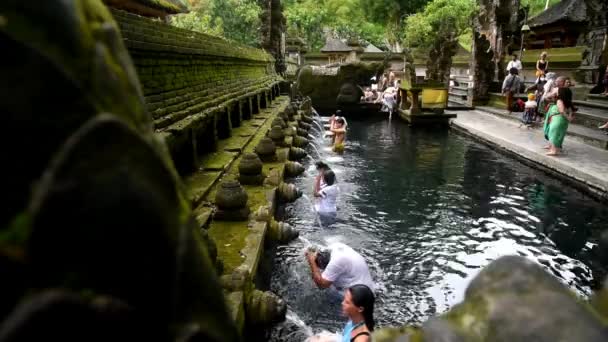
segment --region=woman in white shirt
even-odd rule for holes
[[[337,199],[339,192],[338,186],[335,183],[336,178],[334,172],[330,170],[323,171],[323,179],[325,186],[314,193],[315,197],[319,198],[318,202],[315,205],[315,209],[320,216],[323,217],[335,218],[337,211]]]

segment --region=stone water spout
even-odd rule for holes
[[[241,184],[252,185],[262,185],[264,178],[264,176],[262,172],[263,164],[261,160],[257,154],[253,153],[245,153],[241,159],[238,167],[239,171],[239,181]]]
[[[271,138],[265,137],[258,144],[255,149],[256,154],[258,155],[263,162],[272,162],[276,160],[276,146]]]
[[[282,127],[277,125],[278,126],[273,126],[269,132],[268,135],[277,146],[286,146],[285,141],[285,132],[284,132]]]
[[[297,162],[293,161],[287,161],[285,165],[285,172],[288,177],[293,177],[297,176],[301,174],[305,171],[305,169],[303,165]]]
[[[292,202],[302,196],[302,193],[294,184],[282,182],[277,188],[277,193],[280,201],[284,203]]]
[[[307,155],[306,151],[301,148],[295,147],[292,146],[289,151],[289,160],[293,161],[297,161],[302,159],[307,156]]]
[[[286,122],[280,117],[278,117],[274,119],[271,124],[271,127],[278,126],[279,126],[282,128],[287,128],[288,126]]]
[[[246,295],[245,300],[245,314],[249,323],[259,326],[268,326],[282,321],[285,319],[287,308],[285,301],[270,291],[261,291],[254,288],[249,271],[238,268],[230,274],[224,275],[219,279],[224,289],[233,292],[242,292]]]
[[[292,141],[293,146],[300,148],[304,148],[305,147],[309,144],[309,140],[306,138],[299,135],[293,137],[293,143]]]
[[[298,127],[296,130],[296,134],[299,136],[303,137],[307,137],[308,135],[308,131],[304,129]]]
[[[275,236],[275,240],[281,243],[285,244],[299,237],[299,232],[293,227],[287,223],[283,222],[271,221],[271,230]]]
[[[248,199],[247,193],[238,181],[234,180],[228,180],[221,183],[218,188],[215,199],[215,204],[217,209],[214,215],[214,220],[233,221],[244,221],[248,219],[250,213],[250,209],[247,205]]]
[[[299,121],[298,124],[299,127],[307,131],[309,131],[311,127],[311,124],[307,123],[303,121]]]

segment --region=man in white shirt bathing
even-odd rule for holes
[[[328,288],[332,286],[340,291],[357,284],[362,284],[367,286],[373,291],[375,288],[368,266],[364,258],[350,247],[342,243],[334,243],[329,246],[328,249],[319,251],[307,250],[306,257],[310,266],[313,280],[319,288]]]

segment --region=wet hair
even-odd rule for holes
[[[315,164],[317,170],[329,170],[331,169],[328,164],[327,164],[322,161],[317,161]]]
[[[322,250],[317,252],[315,262],[318,267],[322,269],[326,268],[330,260],[331,256],[331,252],[328,250]]]
[[[347,290],[350,291],[353,303],[356,307],[363,308],[363,313],[365,324],[369,331],[373,331],[375,326],[375,321],[373,316],[375,297],[372,291],[368,286],[360,284],[352,286]]]
[[[563,102],[565,107],[568,108],[572,109],[574,108],[572,100],[572,90],[566,87],[558,88],[558,92],[557,99],[562,101]]]
[[[345,123],[344,119],[340,118],[339,117],[336,121],[337,123],[344,124]]]
[[[509,71],[509,73],[513,75],[517,75],[518,73],[518,69],[514,67],[512,67]]]
[[[329,186],[334,184],[335,182],[335,178],[336,178],[334,173],[330,168],[329,170],[325,170],[323,174],[323,178],[326,185],[327,184]]]

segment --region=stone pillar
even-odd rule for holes
[[[505,67],[503,60],[507,53],[507,41],[513,42],[519,39],[519,15],[520,0],[478,0],[479,9],[479,13],[474,20],[474,34],[472,56],[470,69],[472,70],[474,78],[474,102],[478,102],[486,98],[489,89],[490,81],[496,81],[500,82],[504,77],[505,73]]]

